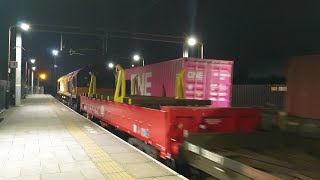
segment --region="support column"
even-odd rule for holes
[[[17,106],[21,105],[21,67],[22,49],[22,40],[21,33],[18,31],[17,30],[16,37],[16,63],[17,61],[16,75],[15,80],[16,78],[15,87],[15,105]]]
[[[39,94],[40,94],[39,91],[39,76],[37,79],[37,89],[36,93]]]
[[[34,94],[34,72],[32,69],[31,80],[31,94]]]
[[[63,34],[61,32],[60,43],[60,51],[64,50],[63,49]]]

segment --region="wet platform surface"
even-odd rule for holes
[[[185,179],[185,178],[146,155],[136,149],[122,140],[75,112],[71,110],[49,95],[30,95],[23,101],[22,106],[17,107],[13,107],[1,114],[4,119],[0,124],[0,179],[25,180],[49,180],[114,179],[143,179],[147,180],[152,179],[167,180]]]

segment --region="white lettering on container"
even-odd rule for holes
[[[147,89],[152,87],[152,84],[150,80],[150,77],[152,77],[152,72],[145,72],[147,73],[137,74],[132,74],[131,77],[131,94],[134,95],[138,95],[151,96],[151,93],[147,91]]]

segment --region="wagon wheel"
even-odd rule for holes
[[[133,146],[138,147],[137,139],[135,138],[129,138],[128,141],[128,143],[132,145]]]
[[[147,146],[142,140],[135,138],[135,147],[136,147],[143,152],[146,152],[147,148]]]
[[[159,160],[159,151],[155,148],[149,145],[146,145],[149,147],[146,147],[146,153],[153,158],[157,160]]]

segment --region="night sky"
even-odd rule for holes
[[[235,71],[235,77],[241,73],[254,75],[283,74],[285,67],[286,58],[291,55],[297,55],[318,52],[320,47],[320,1],[281,1],[277,0],[259,1],[198,0],[115,0],[111,1],[105,0],[57,0],[53,1],[45,0],[0,0],[0,79],[5,79],[6,73],[8,28],[20,21],[25,21],[31,24],[42,24],[72,26],[77,26],[86,31],[94,31],[98,29],[107,31],[125,31],[167,35],[185,37],[190,34],[196,35],[204,44],[204,58],[234,60],[236,64]],[[151,63],[178,58],[182,56],[182,45],[178,44],[144,41],[138,40],[113,38],[108,41],[108,53],[102,56],[102,38],[94,36],[64,35],[64,50],[57,59],[59,73],[63,74],[89,63],[97,61],[117,61],[121,59],[121,63],[129,62],[124,58],[130,58],[135,51],[144,56],[147,63]],[[24,60],[33,57],[37,59],[37,65],[41,71],[47,71],[52,64],[53,58],[50,53],[51,48],[59,48],[60,34],[33,32],[23,33]],[[72,55],[68,53],[71,48],[84,55]]]

